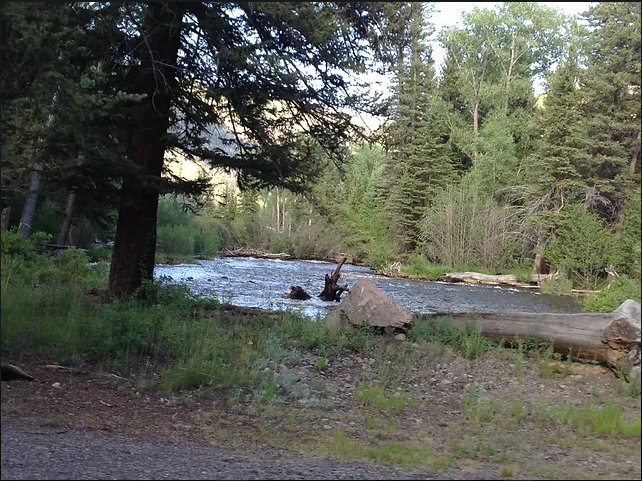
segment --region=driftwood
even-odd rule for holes
[[[285,253],[268,253],[256,250],[243,249],[239,249],[231,250],[226,249],[219,252],[219,257],[251,257],[263,259],[290,260],[295,258],[289,254]]]
[[[517,278],[517,276],[508,274],[504,275],[492,275],[473,272],[460,272],[456,273],[446,273],[439,279],[446,282],[460,282],[480,284],[518,286],[522,287],[529,284],[538,284],[543,281],[555,278],[559,274],[555,273],[545,275],[541,274],[533,274],[528,283],[524,283]]]
[[[284,293],[282,297],[286,298],[298,300],[307,300],[311,298],[311,297],[302,287],[298,286],[290,286],[290,293]]]
[[[323,290],[318,297],[325,301],[335,301],[339,303],[341,295],[344,291],[349,291],[347,284],[343,285],[338,285],[337,283],[340,277],[340,269],[348,258],[344,257],[333,271],[330,276],[326,273],[325,278],[325,285]]]
[[[514,344],[520,339],[535,339],[550,342],[555,352],[576,358],[601,362],[621,368],[623,361],[631,369],[640,369],[640,304],[628,299],[617,309],[610,313],[581,313],[573,314],[506,312],[496,312],[476,314],[452,314],[447,316],[455,321],[469,321],[478,325],[483,336],[510,344]]]
[[[34,381],[35,379],[30,375],[26,373],[18,367],[11,364],[5,363],[1,363],[1,381],[25,380]]]

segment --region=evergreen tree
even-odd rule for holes
[[[387,147],[389,162],[386,202],[386,210],[400,251],[414,250],[419,244],[420,229],[419,223],[431,199],[454,175],[448,148],[442,136],[444,131],[436,114],[435,106],[438,100],[436,90],[436,80],[431,52],[425,41],[430,32],[423,17],[429,13],[424,3],[412,3],[409,12],[408,35],[408,45],[403,51],[404,57],[397,69],[397,76],[392,123],[388,130]]]
[[[617,222],[627,198],[627,190],[634,188],[639,189],[641,100],[640,92],[641,70],[641,8],[639,2],[601,2],[594,6],[585,14],[593,31],[587,71],[582,75],[581,88],[583,95],[583,112],[588,124],[588,142],[585,152],[591,157],[585,177],[590,188],[586,194],[586,203],[603,218],[610,222]]]
[[[167,149],[175,149],[187,156],[206,160],[213,166],[237,171],[241,188],[280,185],[299,192],[311,173],[308,152],[297,148],[301,130],[310,135],[329,152],[339,155],[353,131],[343,107],[363,108],[367,103],[354,94],[348,78],[337,71],[363,71],[371,45],[385,47],[375,29],[386,26],[380,3],[336,2],[270,3],[266,2],[168,3],[151,3],[124,6],[127,41],[119,45],[126,68],[124,80],[129,92],[144,95],[143,99],[131,110],[130,121],[124,125],[128,157],[137,172],[124,176],[115,244],[110,273],[110,292],[118,296],[130,295],[145,279],[151,279],[154,265],[156,215],[159,192],[174,187],[162,182],[163,159]],[[238,146],[237,155],[229,155],[221,149],[209,149],[203,133],[211,124],[231,124],[234,136],[228,141]],[[177,132],[172,126],[185,126]]]
[[[549,87],[542,107],[534,120],[534,135],[540,139],[535,151],[529,158],[526,167],[529,172],[529,180],[541,210],[559,211],[565,204],[581,202],[587,186],[585,177],[590,160],[589,155],[585,148],[588,137],[588,128],[582,107],[582,94],[579,84],[581,70],[579,65],[580,51],[576,47],[571,49],[551,78]]]

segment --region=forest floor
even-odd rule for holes
[[[3,454],[3,480],[9,455],[5,455],[5,419],[63,431],[129,436],[133,439],[190,442],[244,456],[259,456],[301,463],[333,460],[363,463],[340,474],[343,479],[374,479],[375,466],[399,469],[409,478],[421,470],[423,479],[641,479],[640,402],[639,378],[633,385],[625,382],[604,366],[563,361],[541,352],[525,352],[498,347],[469,360],[446,344],[403,341],[381,336],[364,351],[327,358],[312,349],[265,370],[275,382],[275,396],[267,397],[264,392],[243,388],[223,390],[214,385],[174,392],[160,390],[154,366],[142,367],[137,374],[125,376],[103,365],[52,366],[47,359],[3,353],[3,362],[15,363],[36,378],[36,382],[2,382]],[[256,311],[228,309],[226,315],[241,322]],[[322,479],[313,469],[308,476],[300,473],[289,479]],[[267,479],[237,473],[239,479]]]

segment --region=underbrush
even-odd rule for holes
[[[161,388],[172,390],[208,385],[225,388],[266,385],[265,368],[273,370],[288,358],[309,350],[328,356],[364,349],[371,343],[374,334],[364,331],[353,332],[349,326],[327,327],[322,323],[292,312],[283,313],[277,323],[272,315],[257,315],[239,323],[220,317],[218,301],[194,297],[184,286],[170,285],[161,280],[142,286],[132,298],[123,300],[105,300],[90,294],[103,291],[107,281],[107,267],[106,263],[90,264],[86,253],[72,248],[52,257],[26,249],[15,254],[6,252],[2,254],[1,325],[2,348],[14,353],[31,353],[62,363],[101,363],[122,374],[144,370],[162,371]]]

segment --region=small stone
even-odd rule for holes
[[[52,385],[52,387],[56,388],[60,388],[61,387],[61,383],[59,382],[54,382]]]
[[[431,382],[434,383],[438,382],[437,381],[437,379],[433,377],[432,379],[431,377]]]
[[[448,385],[452,384],[452,381],[451,381],[447,379],[443,379],[441,382],[442,385]]]
[[[406,335],[402,333],[400,333],[396,335],[393,337],[397,340],[401,341],[405,341],[406,339]]]
[[[374,358],[369,358],[368,360],[368,364],[372,365],[371,366],[375,364],[375,362],[376,362]]]
[[[332,426],[331,425],[327,425],[327,424],[323,426],[323,429],[328,430],[332,429]]]

